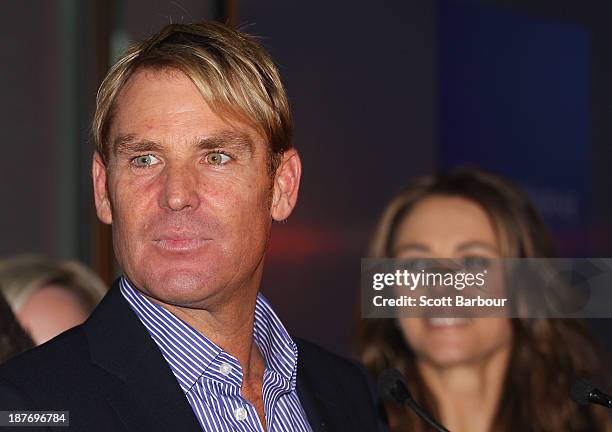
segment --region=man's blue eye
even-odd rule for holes
[[[145,167],[153,165],[159,163],[159,159],[154,156],[155,155],[153,155],[149,154],[145,155],[138,156],[131,160],[136,167]]]
[[[227,155],[223,153],[217,152],[208,153],[205,157],[206,162],[211,165],[222,165],[228,162],[231,158]]]

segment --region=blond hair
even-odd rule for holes
[[[264,48],[251,36],[215,22],[202,22],[190,24],[170,24],[148,39],[132,44],[108,72],[98,91],[92,129],[96,149],[106,164],[109,156],[109,133],[116,107],[116,100],[122,88],[137,69],[142,68],[178,70],[188,76],[200,91],[205,101],[217,115],[230,116],[246,123],[263,136],[269,144],[269,170],[273,174],[283,152],[292,147],[292,120],[286,95],[278,71]]]
[[[4,296],[14,312],[17,313],[31,295],[48,285],[59,285],[76,296],[83,308],[88,314],[95,308],[106,292],[106,286],[95,273],[83,265],[75,261],[57,261],[38,255],[21,255],[0,260],[0,293]]]

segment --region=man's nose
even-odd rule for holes
[[[183,165],[172,166],[168,165],[165,169],[163,181],[164,182],[162,192],[160,195],[160,207],[169,209],[174,211],[178,211],[191,208],[194,209],[199,206],[199,196],[197,192],[197,173],[195,168],[191,168]]]

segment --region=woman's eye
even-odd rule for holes
[[[214,152],[206,155],[205,158],[206,162],[211,165],[222,165],[228,162],[231,158],[227,155],[223,153],[218,152]]]
[[[142,168],[158,164],[160,161],[158,158],[153,155],[149,154],[145,155],[142,155],[138,156],[133,159],[132,158],[132,163],[137,167]]]
[[[462,259],[463,263],[463,266],[466,270],[477,271],[488,269],[491,265],[491,259],[484,257],[473,256],[471,257],[465,257]]]
[[[404,269],[412,272],[416,272],[430,268],[433,263],[435,266],[435,261],[430,259],[420,258],[403,258],[402,261]]]

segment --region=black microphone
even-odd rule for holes
[[[378,376],[378,388],[381,395],[384,399],[392,400],[401,405],[408,405],[421,419],[438,432],[450,432],[430,417],[414,400],[407,387],[403,376],[397,369],[386,369]]]
[[[571,397],[578,405],[586,405],[590,403],[598,404],[612,409],[612,397],[609,395],[596,388],[592,383],[585,379],[578,379],[573,385],[571,389]]]

